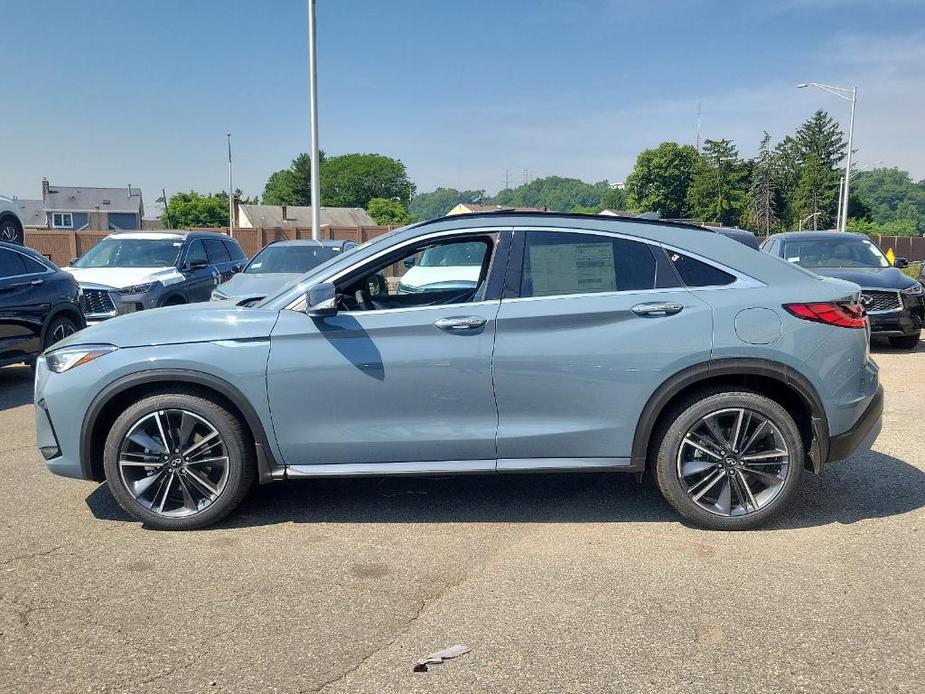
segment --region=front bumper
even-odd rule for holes
[[[94,301],[83,300],[82,304],[87,324],[97,323],[117,316],[157,307],[160,300],[160,291],[153,291],[136,294],[121,293],[113,289],[102,287],[89,286],[84,289],[84,296],[89,297],[91,292],[95,293]],[[101,306],[109,310],[100,310]]]
[[[879,337],[899,337],[916,335],[922,330],[925,323],[925,298],[921,295],[907,295],[899,294],[902,308],[883,312],[873,312],[868,314],[872,335]]]
[[[870,449],[882,429],[882,416],[884,404],[884,394],[882,384],[878,389],[867,408],[852,428],[845,432],[830,438],[826,464],[847,458]]]

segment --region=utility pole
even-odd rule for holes
[[[505,175],[505,189],[509,189],[510,187],[510,168],[506,168],[504,169]]]
[[[233,186],[232,163],[231,132],[226,132],[227,142],[228,184],[229,216],[229,236],[233,238],[234,216],[234,191]]]
[[[310,157],[311,216],[312,234],[313,240],[320,240],[320,176],[318,134],[317,96],[316,35],[316,23],[315,16],[316,0],[308,0],[309,68],[311,142]]]
[[[165,208],[165,214],[167,222],[167,229],[173,229],[172,223],[170,218],[169,207],[169,202],[164,188],[162,188],[162,196],[160,200],[163,201]]]
[[[526,167],[523,171],[523,180],[525,186],[529,183],[529,172],[527,168]]]
[[[698,100],[697,125],[696,137],[695,146],[696,150],[699,154],[701,150],[701,135],[702,113],[702,99]]]

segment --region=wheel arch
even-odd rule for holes
[[[52,307],[49,311],[42,326],[41,343],[44,346],[48,328],[54,319],[63,314],[75,320],[79,330],[86,327],[85,318],[78,307],[70,303],[62,303]]]
[[[22,222],[17,215],[9,211],[0,212],[0,223],[7,221],[12,221],[17,228],[21,237],[21,243],[25,246],[25,229]]]
[[[652,436],[661,418],[676,401],[699,389],[720,384],[749,388],[772,398],[783,406],[794,416],[802,438],[806,455],[806,467],[816,473],[820,472],[828,454],[829,442],[829,427],[823,404],[816,390],[805,376],[789,366],[768,360],[751,358],[729,358],[699,364],[682,370],[665,381],[651,396],[643,409],[636,427],[631,455],[631,465],[640,471],[649,464],[655,452],[650,444]]]
[[[235,386],[216,376],[199,371],[178,369],[155,369],[125,376],[106,386],[93,400],[84,417],[80,438],[80,463],[83,475],[87,479],[102,481],[106,478],[103,471],[102,457],[107,431],[128,404],[151,393],[161,391],[170,386],[181,386],[185,390],[193,390],[216,401],[240,418],[246,427],[256,451],[259,483],[271,482],[273,471],[281,467],[274,458],[264,426],[259,416],[247,399]]]

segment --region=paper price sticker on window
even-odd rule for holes
[[[608,242],[603,243],[536,245],[530,246],[530,261],[534,296],[545,295],[616,291],[615,263],[612,244]]]

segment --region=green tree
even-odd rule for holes
[[[185,228],[208,228],[228,226],[229,217],[228,194],[224,192],[203,195],[194,191],[175,194],[170,197],[167,207],[160,217],[162,225],[180,229]]]
[[[411,215],[399,201],[382,198],[372,198],[368,203],[366,209],[367,213],[380,225],[392,225],[399,226],[407,224],[411,221]]]
[[[324,205],[338,207],[354,207],[365,208],[372,198],[399,199],[403,205],[407,205],[413,195],[415,187],[408,177],[405,166],[401,161],[377,154],[347,154],[323,160],[320,168],[322,201]]]
[[[311,161],[308,154],[302,153],[292,160],[289,168],[274,172],[269,178],[264,188],[263,197],[264,204],[273,205],[283,205],[306,206],[311,204]],[[325,152],[319,151],[319,166],[323,166],[326,160]]]
[[[609,188],[602,197],[600,205],[602,209],[608,209],[616,211],[626,210],[628,208],[627,191],[623,188]]]
[[[610,189],[607,181],[590,184],[579,179],[556,176],[535,179],[521,186],[502,190],[492,199],[492,203],[505,206],[545,208],[556,211],[569,212],[579,208],[600,207],[603,196]]]
[[[788,135],[775,146],[773,153],[773,158],[776,164],[779,183],[776,198],[781,229],[796,229],[798,221],[795,206],[795,197],[802,170],[800,150],[795,138]]]
[[[881,168],[861,173],[852,181],[850,203],[856,199],[865,206],[872,222],[881,225],[902,220],[911,224],[920,233],[925,233],[925,185],[921,183],[914,183],[907,172],[894,167],[895,168]],[[849,219],[861,216],[849,203]]]
[[[739,157],[737,148],[732,141],[706,139],[704,143],[703,152],[694,169],[687,197],[687,203],[690,214],[705,222],[712,222],[727,226],[737,225],[745,207],[748,187],[747,182],[747,169]]]
[[[461,191],[451,188],[440,187],[431,192],[418,194],[412,198],[409,209],[413,221],[423,221],[444,216],[448,212],[457,205],[461,203],[475,203],[488,199],[484,190],[469,190]]]
[[[625,179],[629,205],[635,210],[659,212],[663,217],[674,218],[682,217],[687,213],[686,199],[695,168],[699,161],[699,155],[693,146],[679,144],[672,142],[664,142],[654,149],[645,149],[638,157],[632,173]]]
[[[838,123],[824,111],[818,110],[800,126],[794,137],[797,146],[801,171],[799,181],[792,199],[798,215],[802,217],[818,212],[814,220],[815,227],[829,228],[834,227],[837,217],[839,182],[841,175],[840,163],[846,154],[846,142]]]
[[[749,227],[762,235],[769,235],[778,225],[778,190],[779,174],[776,160],[770,145],[770,135],[765,131],[759,145],[758,153],[754,161],[748,196],[748,211]]]
[[[809,222],[813,229],[828,228],[834,223],[834,215],[837,204],[837,192],[828,185],[831,179],[832,170],[825,167],[815,153],[810,153],[803,164],[801,175],[794,198],[795,206],[798,215],[801,219],[813,215]]]

